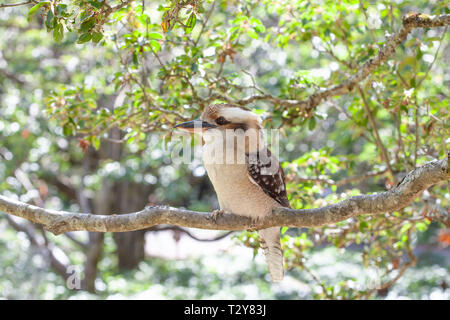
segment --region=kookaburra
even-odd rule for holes
[[[271,214],[274,207],[290,207],[287,197],[283,171],[276,157],[272,155],[264,140],[261,119],[258,115],[243,107],[227,104],[209,105],[203,112],[199,119],[179,124],[176,128],[201,134],[204,142],[203,146],[202,159],[208,175],[215,189],[220,207],[216,214],[231,213],[249,217],[255,222]],[[283,257],[280,245],[280,227],[274,227],[258,231],[261,247],[264,252],[269,272],[273,281],[281,281],[283,277]]]

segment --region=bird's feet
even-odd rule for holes
[[[251,219],[251,223],[249,227],[248,231],[254,231],[258,230],[258,227],[261,221],[261,218],[259,217],[252,217]]]
[[[215,222],[216,222],[218,217],[223,215],[225,214],[225,210],[221,209],[216,209],[218,210],[214,210],[211,214],[210,218]]]

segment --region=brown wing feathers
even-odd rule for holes
[[[284,173],[280,165],[276,159],[271,153],[268,148],[257,153],[251,154],[246,153],[247,161],[248,174],[252,182],[258,185],[268,195],[278,202],[282,207],[291,207],[287,198]]]

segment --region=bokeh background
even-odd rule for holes
[[[114,13],[102,27],[102,39],[80,43],[80,33],[66,31],[61,42],[45,26],[46,14],[39,12],[27,20],[28,7],[0,8],[0,194],[51,209],[106,214],[140,211],[146,204],[167,205],[208,212],[218,207],[213,189],[199,160],[175,166],[169,154],[172,124],[198,116],[202,106],[192,97],[217,91],[238,99],[262,90],[279,97],[303,99],[319,88],[338,84],[375,53],[387,35],[401,28],[401,17],[411,12],[438,14],[448,12],[446,1],[321,1],[205,1],[196,16],[197,23],[189,35],[180,25],[165,33],[162,27],[163,15],[173,2],[147,1],[144,8],[139,0]],[[29,222],[0,213],[0,298],[11,299],[347,299],[448,299],[450,295],[450,232],[442,221],[424,217],[429,212],[448,212],[448,184],[443,183],[431,188],[405,210],[375,217],[359,217],[331,226],[309,230],[283,229],[283,244],[287,269],[283,283],[271,284],[255,233],[195,230],[171,226],[156,226],[146,230],[112,234],[77,232],[56,236]],[[449,32],[441,28],[414,31],[398,49],[396,54],[362,85],[378,127],[378,133],[390,159],[387,167],[358,92],[322,103],[312,115],[288,121],[282,108],[261,100],[248,106],[265,117],[265,127],[281,130],[280,154],[287,176],[289,196],[293,208],[309,208],[344,199],[351,195],[382,191],[395,185],[408,169],[447,154],[450,70]],[[81,290],[69,290],[67,266],[75,266],[81,280]],[[144,32],[154,32],[151,46],[139,51]],[[150,106],[143,100],[149,94]]]

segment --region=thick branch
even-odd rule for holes
[[[121,1],[123,2],[121,4],[114,7],[112,7],[106,4],[106,2],[104,2],[104,6],[107,8],[104,12],[104,15],[105,19],[107,17],[114,12],[115,12],[119,10],[132,3],[135,0],[129,0],[125,1]]]
[[[252,221],[248,218],[232,214],[221,215],[215,222],[211,217],[210,213],[193,211],[165,206],[147,207],[138,212],[118,215],[98,215],[82,213],[72,213],[45,209],[13,200],[0,195],[0,211],[20,217],[42,225],[48,230],[55,234],[83,230],[97,232],[122,232],[142,229],[161,224],[167,224],[204,229],[225,230],[243,230],[251,228]],[[440,160],[434,160],[408,173],[398,186],[388,191],[376,194],[355,196],[335,204],[320,208],[300,210],[284,208],[276,208],[272,215],[261,221],[257,228],[260,229],[274,226],[305,227],[321,226],[335,223],[357,215],[382,213],[400,210],[408,205],[427,188],[441,181],[447,181],[449,177],[448,158]]]

